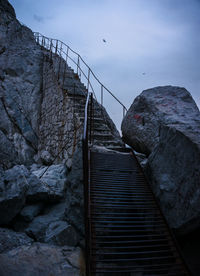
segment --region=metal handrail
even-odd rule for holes
[[[90,193],[89,195],[90,187],[90,167],[89,158],[88,139],[88,129],[89,125],[88,123],[89,105],[89,101],[92,94],[88,92],[85,105],[84,126],[82,142],[82,150],[83,170],[84,191],[84,207],[85,227],[85,253],[86,271],[86,275],[91,275],[90,272],[90,242],[91,234],[90,227],[91,223],[90,218]]]
[[[91,91],[97,100],[97,98],[94,90],[94,86],[91,82],[91,76],[93,76],[96,81],[96,83],[101,86],[100,87],[101,92],[100,99],[101,104],[103,107],[103,99],[104,91],[105,91],[109,94],[122,106],[123,112],[123,116],[124,118],[126,111],[127,113],[127,109],[123,103],[107,88],[102,84],[91,69],[79,54],[66,44],[60,40],[56,39],[49,38],[43,35],[38,32],[34,32],[34,35],[36,42],[45,48],[50,51],[50,54],[55,53],[53,54],[57,54],[67,63],[68,58],[73,64],[74,64],[76,68],[73,68],[76,70],[77,74],[79,77],[84,76],[86,83],[87,91]],[[81,62],[86,67],[87,73],[86,73],[81,65]],[[70,52],[74,54],[75,55],[77,60],[75,60],[71,55],[70,57]],[[63,74],[63,85],[64,83],[64,78],[66,70],[66,65]]]

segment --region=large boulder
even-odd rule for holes
[[[181,132],[185,133],[186,136],[191,136],[193,140],[198,139],[199,131],[199,110],[190,93],[184,88],[169,86],[163,86],[150,89],[143,91],[134,101],[127,113],[122,123],[122,133],[124,141],[131,146],[137,151],[143,153],[150,154],[154,148],[160,141],[160,135],[161,127],[166,125],[170,127],[173,127]]]
[[[171,227],[176,229],[183,233],[189,232],[200,225],[200,185],[199,181],[200,177],[200,113],[196,104],[187,90],[179,87],[166,86],[164,87],[158,87],[144,91],[135,99],[122,123],[123,140],[137,151],[145,153],[149,156],[146,168],[146,173],[152,185],[155,195],[159,200],[163,211]]]
[[[65,211],[67,203],[63,202],[58,204],[53,204],[46,208],[40,216],[35,217],[26,229],[26,233],[37,241],[43,242],[54,245],[65,246],[63,245],[75,246],[80,242],[80,236],[73,226],[69,224],[66,220]]]
[[[66,204],[63,202],[64,203],[54,204],[48,207],[43,215],[42,213],[40,216],[35,217],[26,230],[26,233],[33,238],[38,241],[44,241],[46,237],[46,232],[50,224],[54,222],[62,221],[65,217],[65,212]]]
[[[8,252],[4,254],[0,254],[0,276],[14,276],[31,275],[29,276],[37,275],[48,276],[52,275],[61,276],[75,276],[79,275],[80,259],[80,248],[64,247],[60,247],[38,243],[27,246],[21,246]]]

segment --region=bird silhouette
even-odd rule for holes
[[[105,44],[106,42],[106,40],[104,39],[102,39]]]

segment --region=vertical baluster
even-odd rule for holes
[[[66,72],[66,62],[64,62],[64,66],[63,77],[63,83],[62,87],[64,88],[64,84]],[[66,55],[66,61],[67,59],[67,53]]]
[[[48,49],[50,52],[50,38],[48,38]]]
[[[77,75],[80,75],[78,73],[79,69],[80,57],[78,54],[77,67]]]
[[[67,62],[67,61],[69,53],[69,46],[67,46],[66,59],[66,64]]]
[[[62,57],[63,44],[61,41],[60,52],[60,57]]]
[[[93,111],[94,113],[93,106],[93,93],[91,93],[90,96],[90,118],[89,116],[90,120],[90,129],[89,142],[92,143],[92,138],[93,124]]]
[[[59,60],[58,73],[58,81],[60,77],[61,64],[62,58],[62,53],[61,55],[62,51],[62,42],[60,46],[59,56]]]
[[[51,38],[50,43],[50,58],[52,61],[52,51],[53,43]]]
[[[103,107],[103,85],[101,85],[101,104]]]
[[[123,107],[123,119],[125,116],[126,111],[124,105]]]
[[[81,58],[79,61],[79,78],[81,82]]]
[[[56,40],[56,41],[55,54],[57,54],[58,46],[58,40]]]
[[[89,91],[90,79],[89,81],[90,77],[90,68],[88,68],[88,80],[87,87],[87,91]]]

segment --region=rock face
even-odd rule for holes
[[[32,245],[19,247],[8,252],[0,255],[0,276],[14,276],[31,275],[29,276],[37,275],[48,276],[52,275],[61,276],[79,276],[79,265],[80,249],[78,248],[75,249],[67,246],[63,247],[59,247],[47,245],[45,244],[37,243]]]
[[[22,165],[20,166],[16,166],[6,171],[5,170],[4,177],[1,178],[0,189],[0,225],[4,224],[8,224],[20,211],[25,203],[25,198],[26,192],[28,189],[28,184],[26,180],[28,176],[28,170]]]
[[[4,228],[0,228],[0,253],[9,251],[10,250],[17,247],[24,245],[31,245],[33,242],[33,240],[24,233],[16,233],[16,232],[9,229]]]
[[[67,205],[65,213],[68,218],[69,218],[69,222],[77,229],[78,229],[81,234],[84,235],[84,201],[83,196],[82,196],[84,192],[83,189],[83,180],[82,165],[83,167],[82,160],[82,153],[81,149],[79,144],[79,146],[75,152],[74,155],[72,166],[72,168],[69,174],[69,183],[68,188],[66,194],[66,199]]]
[[[1,0],[0,5],[0,34],[1,38],[0,43],[0,65],[1,63],[0,78],[1,82],[0,87],[0,155],[1,163],[5,169],[17,164],[29,164],[33,163],[33,157],[37,150],[38,137],[37,133],[39,114],[39,109],[41,98],[42,76],[42,65],[43,57],[42,52],[34,40],[33,34],[30,29],[21,25],[16,19],[14,10],[6,0]]]
[[[199,184],[200,174],[200,113],[196,104],[187,90],[179,87],[166,86],[145,90],[135,100],[129,110],[122,124],[122,131],[124,141],[138,151],[149,155],[148,162],[145,170],[149,178],[156,196],[159,200],[164,213],[171,227],[177,229],[183,233],[188,232],[200,226],[200,188]]]

